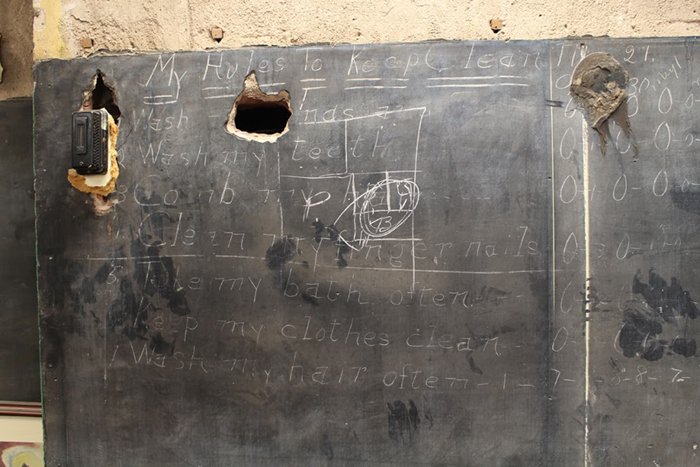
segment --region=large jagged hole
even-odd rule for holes
[[[289,93],[285,90],[272,94],[267,94],[261,91],[254,72],[252,72],[244,79],[244,89],[237,97],[228,118],[226,128],[228,132],[246,140],[262,142],[273,142],[288,131],[288,122],[292,113]]]
[[[117,104],[115,92],[112,87],[105,83],[104,74],[98,69],[94,77],[91,88],[84,91],[82,104],[80,110],[96,110],[102,108],[106,109],[117,124],[121,116],[121,112]]]
[[[286,106],[282,104],[251,100],[248,102],[242,102],[238,105],[235,120],[235,125],[239,130],[250,133],[272,134],[281,133],[285,128],[288,120],[291,114]]]

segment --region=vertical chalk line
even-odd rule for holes
[[[278,191],[278,202],[279,206],[280,226],[280,238],[284,238],[284,224],[283,211],[282,200],[281,169],[281,165],[280,154],[278,150],[277,155],[277,159]]]
[[[554,108],[550,106],[550,128],[551,178],[551,239],[552,243],[551,252],[551,268],[552,272],[551,277],[552,300],[549,318],[548,350],[550,350],[553,321],[556,314],[556,259],[556,188],[554,138]],[[551,49],[550,47],[549,56],[549,99],[554,101],[554,95],[552,71]],[[552,360],[555,357],[548,351],[549,367],[547,370],[548,377],[551,373],[550,369],[553,365]],[[554,387],[551,392],[550,397],[553,397]],[[548,444],[553,443],[549,439]],[[551,423],[550,419],[547,423]]]
[[[418,171],[417,169],[420,140],[420,136],[422,125],[422,121],[426,112],[426,108],[423,107],[419,119],[416,138],[414,160],[413,181],[418,187]],[[412,264],[412,291],[415,291],[416,283],[416,276],[415,239],[416,238],[415,229],[415,209],[414,212],[411,216],[411,242]]]
[[[588,289],[590,277],[590,220],[589,155],[588,128],[585,118],[582,117],[582,146],[583,168],[584,200],[584,243],[585,265],[584,298],[585,302],[584,313],[585,355],[585,387],[584,392],[585,396],[584,427],[584,467],[588,467],[590,463],[589,427],[590,403],[590,303]]]
[[[583,206],[584,226],[584,234],[585,276],[584,284],[585,296],[584,319],[585,349],[584,374],[584,442],[583,467],[590,467],[591,463],[589,437],[590,369],[590,307],[588,289],[590,274],[590,227],[589,158],[588,126],[584,117],[581,114],[582,144],[583,186],[584,200]],[[552,309],[556,311],[556,230],[557,226],[556,219],[556,190],[554,130],[554,110],[553,106],[550,110],[550,139],[551,161],[552,193],[552,222],[551,226],[552,230]],[[554,93],[553,69],[550,49],[549,86],[550,99],[555,100]],[[581,60],[585,57],[585,52],[582,52]]]
[[[550,319],[554,318],[556,311],[556,271],[557,267],[556,258],[556,190],[555,163],[554,136],[554,107],[550,107],[550,142],[551,164],[551,225],[552,253],[551,265],[552,275],[551,279],[552,295],[552,313]],[[550,100],[554,100],[554,94],[551,59],[551,49],[550,47],[549,86],[549,90]]]

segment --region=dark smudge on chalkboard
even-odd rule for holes
[[[697,345],[695,339],[677,338],[671,344],[671,350],[675,353],[682,356],[687,357],[695,356],[697,351]]]
[[[165,340],[165,339],[159,331],[151,338],[149,347],[152,352],[156,354],[163,355],[173,355],[175,347],[175,340],[174,338],[170,341]]]
[[[420,419],[417,408],[413,400],[409,400],[408,408],[402,400],[397,400],[392,403],[387,403],[388,409],[388,430],[389,438],[396,442],[403,443],[412,444],[415,434],[419,431]]]
[[[684,191],[682,186],[680,189],[670,189],[671,199],[675,207],[676,207],[687,212],[700,215],[700,192],[694,187],[693,191]]]
[[[189,315],[191,311],[183,288],[178,282],[178,272],[171,257],[161,257],[159,247],[153,246],[144,248],[140,243],[135,243],[133,254],[139,257],[146,257],[150,260],[136,263],[133,280],[125,279],[120,281],[119,294],[110,306],[107,315],[107,326],[113,333],[117,328],[121,328],[121,332],[131,340],[150,338],[148,322],[150,314],[158,308],[166,308],[171,312],[179,316]],[[151,346],[167,350],[167,342],[161,341],[155,336],[151,336]],[[102,283],[100,279],[106,280],[105,271],[99,270],[95,277],[95,282]],[[168,306],[161,306],[162,301],[166,302]],[[118,256],[125,254],[120,251]]]
[[[80,322],[77,315],[69,313],[59,313],[55,312],[41,317],[41,326],[43,330],[42,342],[43,354],[46,364],[50,368],[55,368],[63,359],[64,339],[66,335],[75,333],[80,331]]]
[[[78,295],[83,302],[88,303],[95,303],[96,299],[95,290],[95,283],[92,279],[84,278],[81,284]]]
[[[328,234],[328,241],[329,239],[336,249],[336,264],[339,268],[343,268],[347,266],[348,262],[344,255],[350,253],[350,248],[341,237],[339,232],[335,225],[326,226],[323,222],[317,219],[311,224],[314,228],[314,239],[317,244],[321,243],[322,239],[327,238],[323,236],[324,232]]]
[[[632,292],[642,297],[644,306],[631,307],[625,310],[622,327],[619,334],[619,344],[625,357],[638,356],[650,362],[662,358],[666,349],[678,355],[689,357],[696,355],[697,345],[695,340],[687,335],[687,320],[696,318],[700,313],[691,296],[682,286],[678,278],[672,277],[670,284],[652,269],[649,272],[648,284],[641,281],[639,270],[633,278]],[[669,334],[668,338],[662,338],[664,331],[672,333],[682,328],[682,335]]]
[[[337,229],[333,224],[327,228],[329,235],[330,239],[334,242],[337,248],[336,257],[336,263],[338,268],[342,268],[347,267],[348,263],[344,255],[350,253],[350,248],[341,238],[339,233]]]
[[[266,250],[266,263],[269,269],[275,270],[280,269],[297,254],[297,244],[290,238],[286,236],[276,241]]]
[[[168,310],[178,315],[183,316],[189,314],[190,310],[183,288],[176,280],[178,274],[171,257],[161,257],[159,247],[151,246],[144,251],[138,247],[137,255],[152,258],[147,262],[139,263],[136,268],[135,281],[138,284],[144,284],[143,291],[144,294],[152,297],[160,297],[168,301]]]
[[[161,289],[161,296],[167,297],[169,310],[177,315],[182,316],[189,314],[190,310],[184,290],[180,284],[173,283],[172,289]],[[165,258],[160,258],[161,263],[168,273],[169,277],[173,278],[177,277],[177,272],[173,264],[172,258]]]
[[[301,292],[301,296],[303,300],[316,306],[320,305],[319,304],[319,299],[309,293],[305,290]]]
[[[652,268],[649,272],[649,280],[647,284],[640,281],[640,271],[634,276],[632,292],[642,295],[651,308],[658,310],[665,321],[670,322],[676,316],[686,316],[692,319],[696,318],[700,312],[687,291],[684,290],[677,278],[672,277],[670,285],[659,275]]]
[[[619,336],[619,344],[625,356],[629,358],[637,356],[649,361],[654,361],[659,359],[663,356],[664,348],[664,342],[656,338],[662,331],[661,321],[657,317],[635,310],[626,310],[624,314],[624,323]]]
[[[423,415],[424,419],[428,422],[428,427],[427,427],[429,430],[433,428],[434,424],[434,419],[432,413],[428,404],[427,398],[424,394],[423,397]]]
[[[483,371],[478,367],[477,366],[474,361],[473,356],[469,356],[468,359],[469,366],[471,370],[472,371],[477,374],[482,375],[483,375]]]
[[[325,230],[325,226],[322,222],[317,219],[312,223],[312,225],[315,229],[314,234],[314,240],[316,243],[320,243],[323,236],[323,234]]]
[[[69,238],[74,238],[79,229],[76,223],[71,223],[62,217],[54,222],[53,227],[65,233],[64,235],[55,235],[53,247],[44,253],[54,263],[52,268],[46,268],[46,282],[52,286],[52,290],[45,299],[46,303],[39,303],[41,310],[40,326],[42,330],[41,344],[42,357],[49,368],[55,368],[63,362],[64,344],[67,337],[74,334],[83,335],[82,318],[85,314],[85,303],[81,297],[81,288],[89,292],[89,286],[84,279],[79,288],[74,287],[75,278],[84,277],[83,265],[78,262],[66,259],[60,252],[64,252]],[[58,196],[54,202],[59,203],[63,202]]]
[[[321,440],[320,446],[320,450],[322,454],[326,456],[328,460],[332,460],[334,456],[333,449],[332,445],[328,436],[326,433],[324,433]]]
[[[122,332],[130,339],[143,338],[147,334],[146,317],[146,313],[139,311],[143,302],[136,298],[136,293],[130,280],[124,280],[120,283],[119,292],[119,297],[111,303],[107,316],[107,320],[108,328],[112,331],[119,327],[124,326]],[[147,307],[142,311],[147,311]]]

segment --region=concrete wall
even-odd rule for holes
[[[32,47],[33,9],[30,0],[0,0],[0,46],[0,64],[4,69],[2,81],[0,85],[0,100],[22,96],[30,96],[33,88],[31,70],[33,58]]]
[[[413,41],[432,39],[535,39],[585,35],[622,37],[633,36],[671,36],[700,35],[700,5],[697,0],[639,0],[619,1],[581,0],[577,2],[559,2],[539,0],[355,0],[322,2],[315,0],[154,0],[33,0],[0,0],[0,29],[4,45],[0,58],[5,66],[6,80],[0,86],[0,98],[31,94],[30,66],[32,54],[31,23],[33,17],[33,59],[78,57],[101,50],[118,51],[184,50],[264,44],[273,45],[290,45],[314,43]],[[224,30],[224,37],[218,44],[210,36],[210,29],[216,25]],[[500,32],[493,33],[488,22],[495,18],[503,20],[504,25]]]
[[[700,34],[700,6],[696,0],[659,0],[558,2],[539,0],[357,0],[321,2],[317,0],[238,0],[157,0],[148,2],[97,0],[38,0],[40,12],[35,23],[36,58],[77,56],[89,51],[80,47],[80,38],[87,37],[94,39],[94,49],[127,50],[174,50],[266,44],[283,45],[313,43],[412,41],[431,39],[535,39],[587,34],[617,36],[672,36]],[[217,25],[225,31],[223,40],[218,44],[210,38],[209,30]],[[492,32],[488,22],[494,18],[502,19],[505,25],[497,35]],[[56,40],[55,21],[60,23],[60,40]]]

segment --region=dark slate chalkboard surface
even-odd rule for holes
[[[699,293],[692,258],[698,206],[692,160],[699,135],[696,116],[700,86],[693,71],[695,40],[447,42],[393,45],[275,48],[109,57],[40,63],[36,70],[36,178],[47,463],[51,465],[621,465],[639,461],[681,466],[693,457],[696,356],[691,352],[693,300]],[[70,188],[64,177],[70,160],[70,114],[98,68],[114,86],[120,113],[118,204],[108,216],[95,217],[86,196]],[[610,52],[630,71],[629,111],[640,154],[634,158],[615,126],[605,159],[567,94],[571,71],[592,49]],[[293,112],[287,133],[274,143],[245,142],[224,131],[227,116],[248,72],[255,71],[263,91],[289,90]],[[644,327],[626,308],[635,299],[646,315],[668,307],[661,319],[670,337],[652,335],[665,356],[652,362],[625,348]],[[652,345],[645,334],[638,345]]]
[[[696,302],[700,297],[699,241],[700,217],[700,74],[700,48],[697,40],[643,42],[603,41],[590,43],[589,52],[604,50],[617,57],[630,73],[628,112],[639,154],[636,158],[630,142],[616,126],[611,131],[614,147],[605,158],[597,157],[596,139],[590,139],[590,262],[587,275],[592,293],[590,331],[590,396],[592,410],[589,416],[591,454],[593,465],[697,465],[700,429],[695,421],[700,391],[699,355],[695,347],[700,340],[700,312]],[[582,126],[572,126],[576,146],[580,147]],[[562,62],[561,73],[566,73],[566,66]]]
[[[0,211],[3,221],[0,227],[0,257],[3,265],[0,269],[0,298],[1,302],[0,321],[1,334],[0,343],[0,401],[40,402],[39,334],[36,291],[35,246],[33,194],[32,143],[32,101],[28,98],[0,101],[0,171],[6,180],[0,187],[0,198],[3,202]]]

